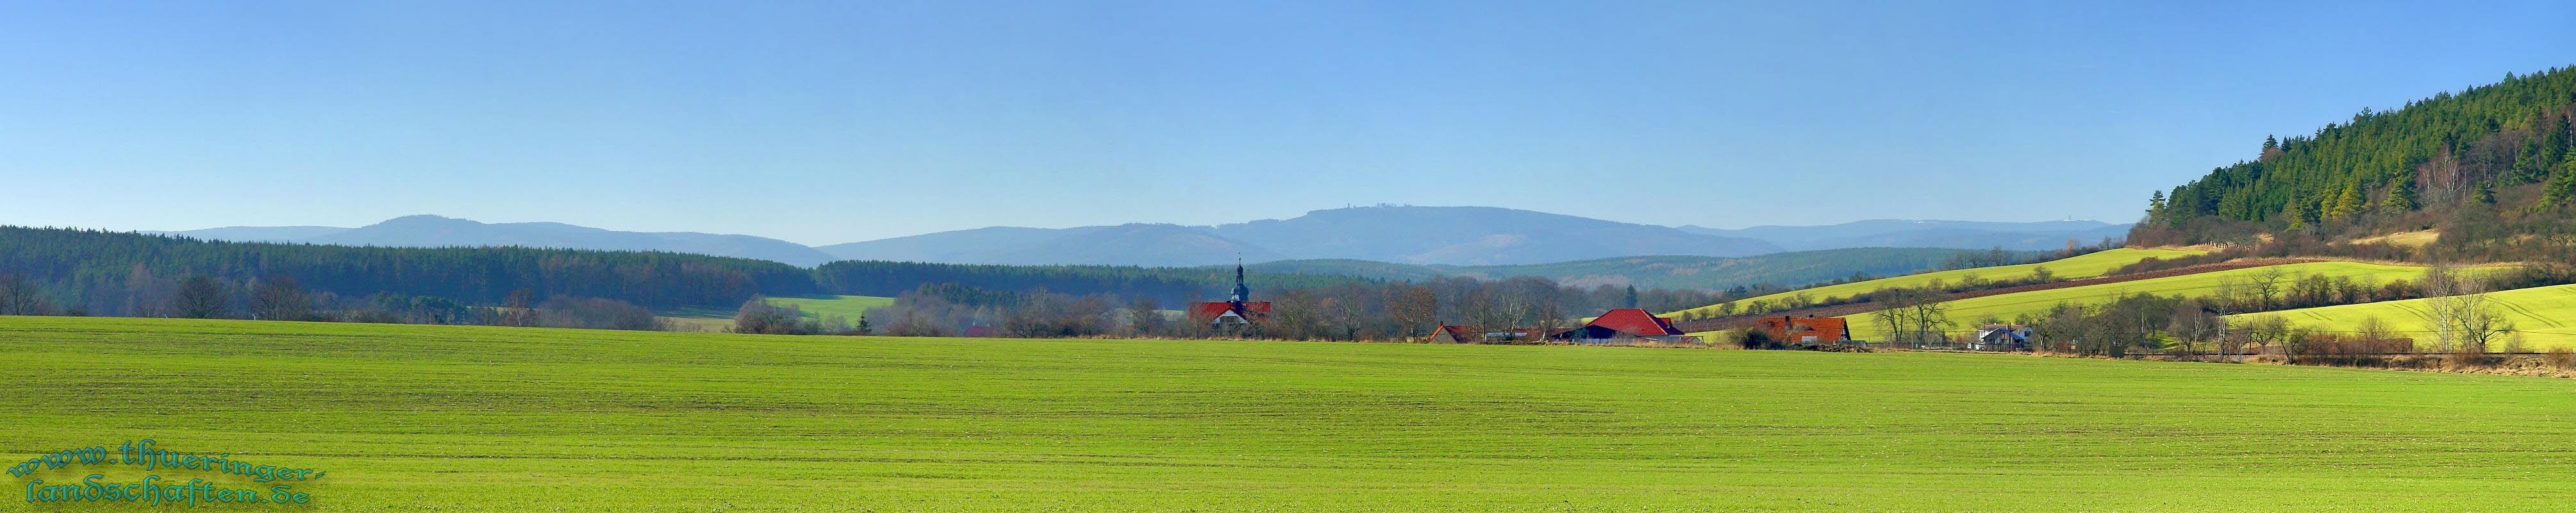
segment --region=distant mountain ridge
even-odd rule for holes
[[[757,259],[810,267],[832,260],[829,255],[805,246],[780,240],[744,235],[729,235],[688,232],[625,232],[550,222],[490,223],[431,215],[415,215],[396,218],[358,228],[309,227],[229,227],[156,233],[208,239],[253,242],[287,242],[360,246],[413,247],[477,246],[514,246],[581,249],[661,251]]]
[[[2123,240],[2132,225],[2088,220],[2071,220],[2032,222],[1995,222],[1879,219],[1820,226],[1757,226],[1739,229],[1719,229],[1688,225],[1678,228],[1693,233],[1751,238],[1774,243],[1793,251],[1858,247],[1924,247],[1970,249],[2044,250],[2063,249],[2070,240],[2080,245],[2093,244],[2104,239]]]
[[[1256,273],[1340,275],[1389,280],[1424,280],[1443,277],[1498,279],[1526,276],[1544,277],[1569,286],[1633,286],[1644,288],[1722,290],[1738,286],[1770,285],[1792,287],[1850,277],[1856,273],[1874,276],[1896,276],[1939,269],[1956,255],[1985,252],[1980,250],[1945,248],[1899,248],[1867,247],[1778,253],[1741,257],[1665,256],[1636,256],[1537,264],[1469,266],[1403,264],[1356,260],[1288,260],[1253,264],[1249,267]]]
[[[1296,218],[1207,226],[1139,224],[1052,229],[993,227],[818,247],[840,259],[891,260],[937,258],[946,263],[1015,264],[1208,265],[1242,260],[1256,262],[1289,259],[1343,259],[1415,264],[1464,265],[1514,265],[1642,255],[1743,256],[1780,252],[1777,245],[1746,238],[1692,233],[1669,227],[1617,222],[1505,208],[1384,206],[1318,210]]]
[[[627,232],[548,222],[490,223],[430,215],[405,216],[358,228],[314,226],[230,227],[156,233],[216,240],[388,246],[392,247],[507,246],[666,251],[767,260],[808,267],[839,259],[966,264],[1037,265],[1193,266],[1295,260],[1347,260],[1435,266],[1519,266],[1647,256],[1727,258],[1813,250],[1868,247],[2044,250],[2120,237],[2128,226],[2082,220],[2024,223],[1876,220],[1825,226],[1761,226],[1739,229],[1657,226],[1496,207],[1377,206],[1319,210],[1296,217],[1206,226],[1143,223],[1065,228],[987,227],[814,247],[764,237],[686,232]]]

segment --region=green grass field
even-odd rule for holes
[[[2560,347],[2576,347],[2576,284],[2494,292],[2488,295],[2504,318],[2513,323],[2528,349],[2537,350]],[[2268,313],[2231,316],[2232,321],[2261,316],[2280,316],[2296,329],[2349,332],[2365,318],[2378,317],[2400,336],[2415,338],[2420,343],[2431,343],[2435,338],[2423,317],[2427,300],[2411,300],[2311,308]]]
[[[0,317],[0,410],[13,417],[0,450],[12,462],[44,452],[152,437],[164,448],[329,471],[307,486],[319,511],[2522,511],[2560,510],[2576,477],[2576,381],[2349,369],[2046,358],[2006,355],[1315,343],[860,338],[156,319]],[[0,511],[66,511],[22,501],[27,478],[75,482],[92,467],[70,467],[0,483]],[[156,474],[247,485],[238,478],[166,468]],[[112,480],[140,480],[141,469],[101,466]]]
[[[2044,267],[2060,279],[2096,278],[2124,266],[2150,257],[2169,258],[2202,254],[2206,251],[2174,249],[2136,249],[2120,248],[2041,263],[1940,271],[1804,289],[1758,296],[1735,302],[1740,307],[1757,302],[1778,303],[1795,295],[1803,294],[1811,300],[1818,301],[1838,297],[1850,297],[1883,289],[1921,287],[1937,281],[1956,284],[1971,276],[1986,280],[2025,279],[2033,275],[2036,269]],[[1677,316],[1687,311],[1693,315],[1716,315],[1716,304],[1667,314]]]
[[[2125,282],[1990,296],[1949,302],[1947,315],[1957,329],[1973,328],[1978,319],[1988,316],[2008,322],[2024,314],[2040,315],[2060,303],[2091,305],[2110,302],[2123,295],[2141,293],[2170,296],[2204,297],[2214,292],[2225,279],[2244,281],[2276,266],[2287,274],[2281,286],[2286,290],[2290,282],[2310,275],[2343,276],[2374,287],[2399,279],[2418,280],[2427,267],[2347,262],[2313,262],[2220,271]],[[1868,313],[1849,317],[1855,336],[1873,340],[1886,339],[1887,329]]]

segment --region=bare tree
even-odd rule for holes
[[[0,315],[41,315],[49,312],[37,294],[34,285],[17,274],[0,273]]]
[[[2246,321],[2234,330],[2243,334],[2244,339],[2254,344],[2258,351],[2268,350],[2285,339],[2290,333],[2286,319],[2276,315],[2264,315]]]
[[[1871,314],[1876,321],[1889,330],[1890,342],[1904,343],[1918,347],[1943,341],[1949,323],[1946,305],[1942,303],[1943,295],[1933,289],[1883,289],[1876,292],[1874,302],[1886,307]]]
[[[2199,343],[2213,343],[2225,335],[2225,322],[2220,316],[2207,310],[2201,302],[2196,300],[2186,300],[2179,305],[2174,313],[2166,331],[2175,338],[2180,347],[2180,352],[2187,356],[2197,355]]]
[[[2284,286],[2283,282],[2287,277],[2287,272],[2280,266],[2267,266],[2260,272],[2254,274],[2248,286],[2257,303],[2245,309],[2252,311],[2267,311],[2274,308]]]
[[[257,281],[252,288],[252,310],[254,319],[273,320],[307,320],[311,313],[311,299],[300,287],[294,278],[282,275],[273,275]]]
[[[1149,336],[1161,334],[1165,331],[1163,327],[1166,320],[1151,297],[1139,297],[1126,305],[1127,327],[1129,334],[1137,336]]]
[[[2437,351],[2447,353],[2455,351],[2482,353],[2489,351],[2489,344],[2514,330],[2513,324],[2504,319],[2480,284],[2457,279],[2447,267],[2437,267],[2426,274],[2428,286],[2435,282],[2437,274],[2446,275],[2437,289],[2428,289],[2428,294],[2438,291],[2448,293],[2428,298],[2426,308],[2420,313],[2431,326],[2435,334]]]
[[[200,275],[193,275],[181,281],[178,292],[174,295],[170,309],[175,316],[190,318],[216,318],[225,317],[229,311],[227,295],[222,284],[211,277]]]
[[[1398,337],[1409,338],[1428,329],[1437,314],[1438,298],[1431,288],[1415,285],[1407,285],[1393,288],[1388,299],[1388,309],[1390,314],[1399,325]]]

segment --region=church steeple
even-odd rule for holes
[[[1249,300],[1249,289],[1245,277],[1245,269],[1239,260],[1236,272],[1236,277],[1234,290],[1229,301],[1239,303]]]

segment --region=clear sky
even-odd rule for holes
[[[614,229],[748,233],[819,245],[991,225],[1058,227],[1143,221],[1209,225],[1375,203],[1503,206],[1658,225],[1822,224],[1871,218],[2135,220],[2147,195],[2255,153],[2264,135],[2306,133],[2357,112],[2576,61],[2576,2],[2273,5],[2251,2],[1868,2],[1864,3],[1356,2],[1197,2],[600,2],[0,2],[0,223],[154,230],[239,225],[357,225],[424,212],[493,222],[556,221]]]

